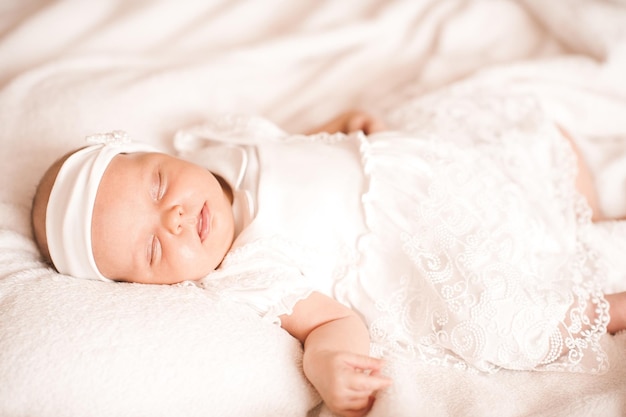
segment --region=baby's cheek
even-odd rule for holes
[[[194,280],[204,275],[203,268],[204,257],[193,244],[182,243],[177,246],[175,251],[172,254],[175,259],[169,259],[169,262],[172,269],[171,274],[182,280]]]
[[[178,254],[177,265],[181,266],[185,266],[185,264],[191,261],[196,261],[199,255],[192,245],[184,243],[179,246],[177,252]]]

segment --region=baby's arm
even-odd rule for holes
[[[391,380],[381,375],[380,371],[383,364],[381,360],[368,356],[370,343],[368,331],[365,325],[355,312],[332,299],[319,293],[314,294],[297,303],[292,314],[281,316],[281,326],[304,344],[303,368],[306,376],[315,387],[330,410],[341,416],[357,417],[364,416],[371,409],[376,391],[391,385]]]

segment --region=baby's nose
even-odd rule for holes
[[[186,214],[184,208],[180,205],[175,205],[169,209],[164,212],[163,217],[163,223],[167,230],[171,233],[176,234],[180,234],[183,230],[185,225],[195,225],[197,220],[193,215]]]

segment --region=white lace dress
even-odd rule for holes
[[[239,194],[245,191],[249,218],[219,270],[203,279],[203,287],[251,306],[263,316],[278,322],[278,316],[290,312],[294,304],[314,290],[325,292],[358,311],[370,327],[373,353],[382,356],[400,355],[431,362],[488,371],[504,368],[600,372],[607,368],[606,357],[598,343],[608,324],[608,306],[596,282],[603,276],[602,263],[586,242],[591,212],[573,186],[576,169],[573,152],[551,122],[545,121],[534,101],[527,97],[511,97],[483,91],[481,97],[459,87],[412,101],[387,116],[395,131],[372,135],[289,135],[262,119],[229,116],[178,134],[175,144],[185,157],[201,162],[221,153],[217,148],[239,149],[233,173],[228,179]]]

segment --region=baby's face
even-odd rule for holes
[[[118,154],[106,169],[98,189],[92,217],[92,246],[97,267],[104,276],[116,280],[145,283],[166,284],[199,279],[217,267],[232,244],[234,232],[234,220],[230,201],[214,175],[204,168],[165,154],[153,153]]]

